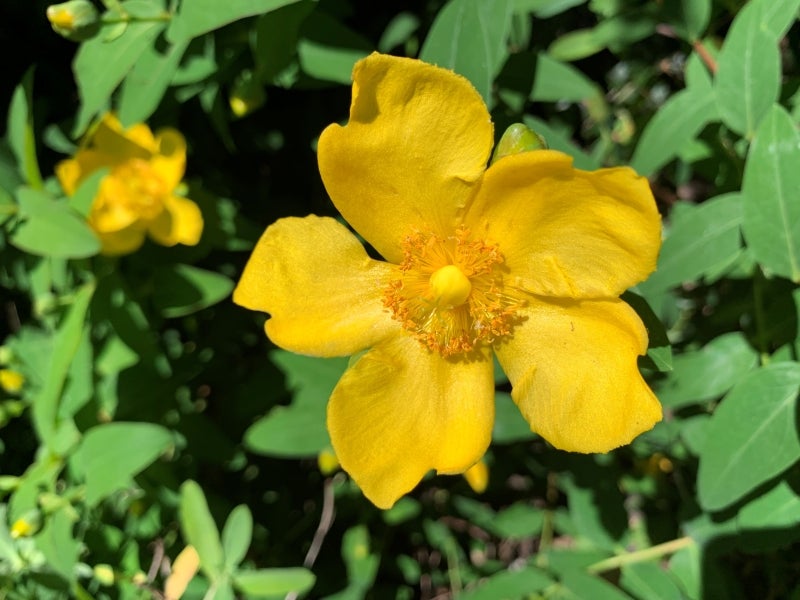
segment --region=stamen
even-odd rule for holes
[[[396,319],[426,347],[446,357],[470,352],[482,345],[490,345],[502,337],[510,335],[518,317],[517,312],[524,302],[507,292],[503,286],[502,269],[503,257],[497,246],[486,241],[470,239],[468,228],[460,227],[450,236],[443,238],[431,233],[415,231],[403,240],[403,260],[398,267],[397,276],[390,281],[384,294],[384,304]]]

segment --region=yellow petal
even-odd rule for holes
[[[536,294],[554,297],[587,298],[616,297],[629,287],[643,280],[654,270],[661,241],[660,217],[647,181],[628,168],[604,169],[592,172],[573,169],[571,157],[556,151],[540,150],[504,157],[490,167],[466,219],[473,232],[498,244],[503,252],[510,275],[508,282]]]
[[[332,394],[328,407],[328,427],[334,449],[344,470],[348,472],[369,499],[380,508],[389,508],[400,497],[414,488],[429,470],[434,469],[441,473],[463,473],[478,461],[490,444],[494,415],[494,386],[491,360],[449,360],[427,350],[416,340],[405,334],[399,334],[388,339],[365,354],[345,373]]]
[[[647,349],[647,333],[639,317],[626,303],[616,299],[597,301],[532,301],[522,312],[526,320],[516,328],[512,337],[497,349],[498,358],[513,386],[512,396],[532,429],[557,448],[579,452],[605,452],[630,442],[639,434],[652,428],[661,418],[660,404],[641,376],[637,366],[637,357]]]
[[[183,595],[190,581],[196,574],[200,565],[199,555],[193,546],[188,545],[179,553],[172,565],[172,570],[165,583],[164,592],[164,596],[166,600],[179,600]]]
[[[321,135],[318,146],[319,169],[326,188],[333,202],[348,222],[391,263],[401,260],[400,242],[412,224],[438,234],[451,234],[457,211],[466,204],[476,182],[484,171],[493,143],[493,129],[488,112],[480,96],[466,79],[452,72],[416,60],[373,54],[355,64],[350,121],[345,127],[331,125]]]
[[[158,150],[151,160],[151,165],[169,190],[174,190],[181,180],[185,172],[186,156],[186,141],[182,134],[175,129],[167,128],[159,131],[155,139],[155,144]]]
[[[145,230],[140,222],[136,222],[131,225],[121,230],[110,232],[95,232],[101,242],[101,253],[110,256],[128,254],[135,251],[143,244],[145,237]]]
[[[186,198],[174,196],[164,199],[164,211],[148,225],[148,231],[153,240],[162,245],[172,246],[178,243],[193,246],[199,242],[203,228],[203,218],[199,207],[192,201]]]
[[[484,459],[482,459],[477,462],[464,473],[464,477],[471,488],[476,493],[481,494],[485,492],[488,486],[489,480],[489,468]]]
[[[136,210],[136,205],[129,200],[131,194],[128,181],[123,177],[117,177],[112,174],[104,177],[101,182],[96,196],[92,205],[89,217],[89,223],[97,233],[112,233],[129,227],[139,220],[139,214]]]
[[[115,164],[132,158],[149,159],[156,149],[155,141],[149,128],[143,124],[137,124],[125,130],[117,118],[112,113],[106,113],[91,136],[90,144],[96,151],[109,157],[110,163]]]
[[[271,317],[266,323],[267,336],[277,345],[298,353],[320,356],[340,356],[352,354],[373,345],[400,327],[383,307],[382,298],[392,266],[370,259],[358,239],[345,227],[332,218],[312,216],[280,219],[265,231],[255,248],[233,295],[234,302],[247,308],[270,313]]]

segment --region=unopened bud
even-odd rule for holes
[[[88,0],[72,0],[63,3],[51,5],[47,8],[46,14],[54,31],[65,38],[78,42],[88,39],[95,35],[99,29],[100,24],[98,12],[93,4]]]
[[[534,150],[547,149],[547,144],[545,140],[535,132],[523,124],[519,123],[515,123],[508,127],[495,148],[492,158],[492,163],[506,156]]]
[[[266,98],[263,86],[259,80],[253,75],[252,71],[245,70],[235,79],[229,100],[230,109],[236,117],[242,117],[254,111],[264,104]]]
[[[115,574],[113,568],[107,564],[96,564],[93,569],[93,578],[101,585],[108,587],[113,585],[115,581]]]
[[[337,457],[331,449],[323,449],[318,455],[318,466],[321,473],[326,476],[330,475],[339,469],[339,463]]]

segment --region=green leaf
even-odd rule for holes
[[[685,598],[679,586],[667,572],[657,564],[652,562],[646,562],[622,566],[620,583],[621,587],[635,595],[637,598],[659,600],[681,600]]]
[[[680,7],[687,39],[690,41],[695,41],[702,36],[709,22],[711,15],[712,4],[711,0],[680,0]]]
[[[506,570],[493,574],[475,588],[464,592],[458,596],[460,600],[497,600],[503,598],[525,598],[550,586],[554,583],[551,577],[544,571],[534,567],[526,566],[518,570]]]
[[[299,0],[227,0],[223,1],[215,0],[184,0],[180,5],[178,11],[173,17],[167,32],[167,37],[171,42],[176,43],[191,39],[219,28],[240,19],[269,12]]]
[[[73,69],[81,100],[81,104],[72,135],[77,136],[84,132],[92,119],[107,103],[112,93],[164,28],[166,23],[155,20],[130,21],[123,34],[108,42],[102,33],[81,44],[74,60]],[[154,13],[163,12],[160,4],[151,0],[129,0],[125,5],[126,10]],[[191,6],[198,2],[181,3]]]
[[[173,436],[169,430],[159,425],[143,422],[112,422],[91,427],[84,435],[79,447],[72,459],[72,463],[86,478],[86,501],[88,505],[93,506],[112,493],[129,485],[132,478],[152,463],[173,444]]]
[[[70,365],[78,350],[82,337],[90,301],[95,289],[94,283],[87,283],[77,290],[72,303],[58,329],[53,342],[53,350],[43,385],[33,398],[33,423],[40,441],[46,445],[52,443],[58,424],[58,406]]]
[[[123,81],[119,102],[119,119],[125,127],[147,120],[158,106],[173,78],[189,43],[187,39],[171,45],[162,51],[157,48],[158,44],[146,48]]]
[[[761,19],[762,27],[772,36],[775,41],[780,40],[786,33],[796,20],[800,9],[800,0],[752,0],[752,3],[759,6],[761,13]]]
[[[742,189],[744,197],[742,230],[747,244],[757,260],[768,270],[791,279],[796,283],[800,282],[800,203],[797,196],[800,185],[800,134],[790,115],[780,106],[775,104],[759,126],[750,149],[745,167]]]
[[[587,0],[516,0],[514,9],[518,12],[530,12],[540,19],[546,19],[561,13],[573,7],[586,3]]]
[[[83,258],[95,255],[100,251],[100,242],[86,222],[64,199],[58,200],[54,199],[47,193],[24,187],[17,190],[17,198],[19,205],[18,215],[21,220],[20,224],[13,230],[10,239],[11,244],[22,250],[38,256],[61,258]]]
[[[730,128],[748,138],[752,137],[762,119],[779,96],[780,88],[780,56],[776,41],[762,26],[760,7],[755,3],[745,5],[735,18],[727,35],[719,56],[715,82],[716,97],[721,119]]]
[[[508,56],[506,42],[509,32],[513,4],[512,0],[495,0],[488,2],[477,0],[451,0],[441,9],[433,23],[419,55],[420,60],[454,70],[469,79],[481,95],[488,106],[492,107],[492,86],[496,76]]]
[[[613,52],[624,48],[653,34],[656,26],[656,19],[646,10],[642,10],[635,13],[620,15],[603,20],[596,26],[590,29],[576,29],[565,34],[556,39],[548,48],[548,54],[555,59],[570,62],[591,56],[607,48]]]
[[[253,523],[252,515],[247,506],[242,504],[235,507],[229,515],[222,532],[222,547],[225,558],[225,567],[227,571],[232,572],[245,556],[250,545],[252,537]]]
[[[295,58],[301,26],[315,6],[315,2],[301,1],[286,6],[263,15],[259,17],[254,28],[255,37],[253,55],[255,64],[256,80],[263,82],[270,83],[274,82],[281,72],[289,66]]]
[[[532,101],[551,102],[567,101],[580,102],[591,97],[603,96],[600,88],[589,78],[576,68],[571,65],[561,62],[543,53],[537,54],[535,77],[530,97]]]
[[[31,67],[26,73],[22,81],[14,90],[9,108],[7,125],[8,139],[9,144],[17,160],[20,172],[27,183],[35,189],[40,189],[43,184],[36,154],[35,135],[33,117],[33,99],[32,95],[33,81],[33,70]]]
[[[749,503],[740,510],[737,517],[737,522],[740,528],[747,529],[787,529],[800,525],[800,497],[790,484],[782,480],[778,485]]]
[[[315,575],[310,571],[303,568],[276,568],[237,572],[234,576],[234,583],[237,588],[248,596],[260,597],[269,596],[284,596],[290,593],[303,593],[311,588],[315,582]]]
[[[370,551],[370,542],[369,531],[365,525],[357,525],[348,529],[344,534],[342,542],[342,554],[347,570],[348,588],[355,588],[363,593],[370,589],[375,579],[380,561],[380,555]]]
[[[686,207],[673,222],[664,241],[660,252],[656,271],[639,287],[647,294],[663,290],[688,282],[698,280],[707,273],[717,271],[734,260],[741,251],[740,228],[742,221],[742,196],[737,193],[730,193],[710,199],[699,205]]]
[[[664,406],[676,409],[681,407],[714,399],[725,393],[757,364],[758,357],[744,336],[736,331],[718,336],[702,349],[686,352],[673,358],[673,369],[666,379],[658,382],[655,387],[656,394]]]
[[[224,558],[223,548],[217,527],[211,514],[203,491],[197,483],[192,480],[188,480],[181,485],[179,510],[181,527],[186,541],[196,549],[200,560],[201,567],[205,573],[213,582],[219,579],[223,572]]]
[[[154,274],[155,288],[153,303],[164,317],[172,318],[188,315],[215,304],[226,298],[232,291],[234,282],[224,275],[214,272],[183,264],[176,264],[157,268]]]
[[[63,508],[49,515],[41,532],[35,538],[37,548],[42,552],[48,566],[57,572],[68,581],[74,581],[76,577],[75,568],[77,564],[81,545],[72,533],[74,523],[67,509]]]
[[[516,442],[530,440],[536,437],[529,425],[525,420],[508,392],[497,392],[495,396],[495,418],[492,436],[493,443],[498,444],[507,444]]]
[[[800,458],[800,440],[796,427],[796,404],[800,380],[800,363],[774,363],[749,374],[733,388],[716,409],[708,426],[708,435],[700,457],[698,476],[698,498],[704,509],[711,511],[723,509],[738,500],[754,488],[785,470]]]
[[[704,91],[697,92],[693,90],[686,89],[675,94],[665,102],[647,123],[637,143],[630,165],[638,172],[645,175],[654,173],[677,155],[686,143],[696,137],[706,124],[717,118],[717,107],[714,95]]]
[[[388,53],[393,49],[407,42],[412,35],[417,31],[420,25],[420,20],[417,16],[410,12],[401,12],[396,15],[387,25],[382,34],[377,46],[379,51],[384,53]]]
[[[330,445],[326,424],[326,408],[328,399],[348,363],[347,359],[324,359],[302,356],[283,351],[275,351],[270,356],[272,361],[280,367],[287,376],[287,386],[293,393],[292,405],[275,407],[264,417],[257,421],[244,434],[244,444],[252,451],[271,456],[291,457],[296,458],[313,457]]]
[[[365,38],[346,27],[333,18],[316,10],[307,17],[302,25],[297,50],[299,61],[303,72],[316,79],[334,82],[346,85],[350,85],[353,67],[356,62],[370,53],[372,49],[371,43]]]
[[[571,595],[565,596],[570,600],[601,599],[604,600],[631,600],[631,597],[600,577],[596,577],[576,570],[564,572],[562,576],[562,584],[566,592]]]

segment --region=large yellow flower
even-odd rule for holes
[[[184,174],[186,158],[186,142],[182,135],[174,129],[162,129],[154,136],[148,126],[140,123],[125,130],[116,117],[107,113],[73,158],[62,161],[56,167],[56,174],[66,194],[71,195],[86,178],[100,168],[109,168],[109,173],[102,179],[87,220],[101,240],[103,254],[115,255],[133,252],[141,246],[147,233],[157,243],[167,246],[178,244],[197,245],[202,232],[203,222],[201,213],[195,202],[174,193]]]
[[[569,155],[542,149],[503,157],[486,169],[493,142],[493,126],[480,96],[466,80],[452,72],[414,60],[374,54],[356,64],[349,124],[328,126],[318,142],[319,169],[330,197],[347,222],[386,259],[372,259],[349,229],[330,217],[283,218],[265,230],[233,295],[239,305],[270,313],[265,332],[276,345],[299,353],[327,357],[365,352],[355,359],[334,390],[328,405],[328,427],[337,457],[365,493],[378,507],[389,507],[432,469],[442,473],[464,473],[482,457],[490,442],[494,414],[493,351],[510,379],[513,398],[533,430],[559,449],[582,452],[605,452],[627,443],[661,419],[661,407],[637,370],[637,356],[647,351],[648,335],[638,315],[617,296],[654,270],[660,242],[660,219],[647,181],[625,167],[588,172],[574,169]]]

